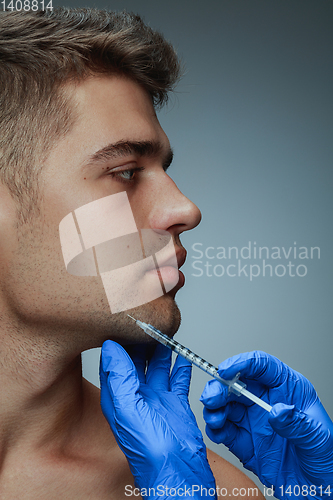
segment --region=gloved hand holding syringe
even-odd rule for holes
[[[271,411],[272,407],[268,404],[247,390],[245,383],[239,380],[240,372],[231,380],[226,380],[220,377],[218,373],[218,369],[213,365],[189,349],[160,331],[151,325],[140,321],[129,315],[128,316],[135,321],[138,326],[154,339],[166,346],[180,355],[190,362],[198,367],[222,383],[229,387],[229,392],[236,394],[238,396],[244,396],[264,409],[269,412]]]

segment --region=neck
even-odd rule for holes
[[[78,431],[83,419],[83,412],[85,401],[85,394],[82,374],[80,350],[71,352],[55,341],[50,332],[37,335],[35,330],[17,325],[9,324],[2,321],[1,330],[0,376],[1,383],[0,388],[1,399],[5,404],[0,405],[0,461],[9,452],[15,448],[22,449],[23,445],[26,449],[39,448],[45,444],[50,448],[63,447],[70,437]]]

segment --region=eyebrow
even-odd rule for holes
[[[162,165],[165,172],[173,161],[173,150],[169,147],[164,153],[164,146],[158,141],[130,141],[122,140],[104,147],[94,153],[89,157],[87,165],[89,166],[93,164],[106,162],[113,159],[124,158],[131,155],[136,155],[140,157],[153,158],[160,156],[162,156]]]

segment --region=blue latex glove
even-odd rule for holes
[[[231,379],[240,371],[240,379],[246,383],[248,390],[273,406],[270,414],[246,398],[228,394],[228,388],[215,380],[208,382],[200,398],[205,407],[204,414],[207,436],[216,443],[223,443],[239,458],[246,468],[255,473],[266,486],[274,488],[276,497],[289,499],[298,497],[317,498],[333,498],[333,424],[321,403],[313,386],[306,378],[286,365],[276,358],[263,352],[256,351],[235,356],[219,364],[219,375],[225,379]]]
[[[137,487],[139,488],[143,497],[147,497],[149,488],[156,489],[150,491],[150,498],[166,499],[172,496],[176,498],[191,494],[191,498],[201,498],[201,487],[215,489],[215,480],[208,462],[202,436],[188,402],[188,394],[191,375],[191,365],[181,357],[177,358],[170,377],[171,351],[162,345],[158,344],[146,370],[146,356],[144,346],[136,346],[131,359],[127,352],[118,344],[112,341],[106,341],[102,348],[100,369],[101,391],[101,404],[103,412],[110,425],[119,446],[126,456]]]

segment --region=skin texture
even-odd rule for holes
[[[27,224],[19,226],[16,206],[7,189],[0,183],[0,320],[1,342],[0,362],[1,398],[5,403],[0,405],[0,497],[5,500],[23,499],[97,499],[124,498],[124,485],[134,483],[125,458],[118,447],[100,408],[98,389],[82,379],[80,352],[100,345],[108,338],[124,345],[150,341],[123,313],[111,315],[100,277],[75,277],[66,272],[61,251],[58,226],[62,218],[74,209],[105,196],[126,190],[138,228],[164,229],[172,235],[177,252],[183,253],[179,237],[181,232],[194,228],[200,221],[201,215],[197,207],[182,194],[163,168],[170,147],[167,137],[160,126],[149,98],[142,88],[128,79],[117,77],[92,77],[77,85],[66,88],[72,97],[77,119],[73,129],[53,149],[45,164],[40,178],[41,202],[40,209]],[[134,316],[151,323],[171,335],[178,331],[180,314],[174,299],[178,286],[168,294],[128,312]],[[137,154],[87,165],[92,154],[107,145],[121,140],[132,141],[158,141],[161,145],[161,151],[153,157],[141,157]],[[245,487],[253,485],[243,474],[216,455],[210,454],[213,470],[221,487]],[[142,172],[127,172],[138,167],[146,167]]]

